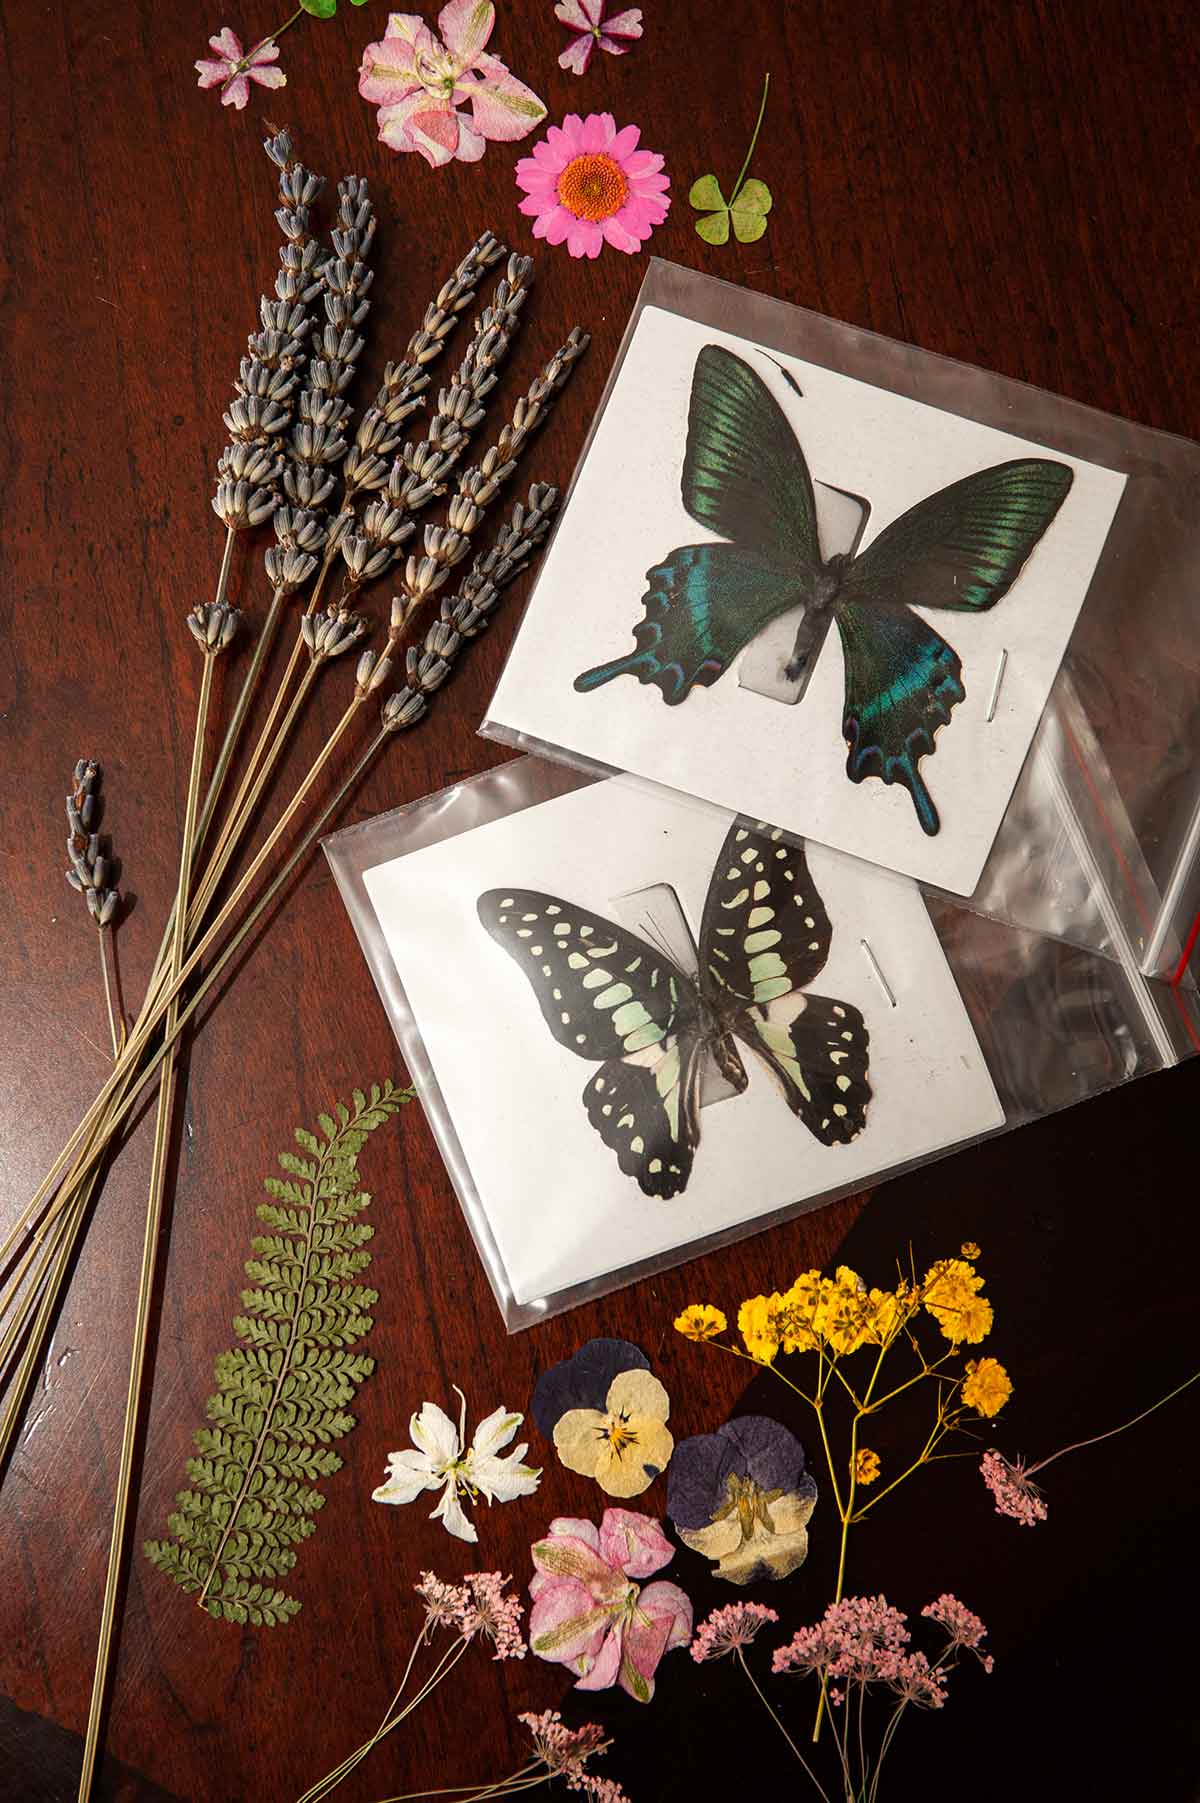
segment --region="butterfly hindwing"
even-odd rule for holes
[[[699,1135],[696,1090],[699,1043],[697,1036],[670,1036],[651,1050],[628,1059],[607,1061],[586,1085],[582,1096],[589,1119],[606,1144],[616,1152],[620,1169],[637,1180],[644,1193],[669,1198],[686,1188]]]
[[[699,1129],[693,1088],[699,1040],[696,988],[673,963],[645,941],[597,915],[541,891],[495,889],[479,897],[477,908],[482,924],[530,980],[548,1028],[558,1043],[582,1058],[605,1061],[584,1087],[583,1100],[590,1122],[646,1194],[668,1197],[686,1187]]]
[[[961,661],[954,649],[908,607],[869,608],[838,603],[836,616],[844,657],[845,703],[842,729],[848,745],[847,776],[856,784],[873,775],[889,785],[899,782],[909,790],[923,831],[931,836],[939,832],[940,818],[920,771],[920,758],[934,753],[936,730],[949,722],[953,708],[965,698]]]
[[[576,691],[589,692],[626,673],[658,686],[668,704],[680,703],[694,687],[712,685],[763,626],[801,600],[805,584],[819,572],[820,557],[812,483],[801,448],[780,406],[760,376],[745,360],[715,344],[701,349],[694,368],[681,487],[683,505],[697,523],[734,542],[681,546],[647,572],[648,589],[641,599],[646,617],[634,628],[635,650],[583,673],[575,680]]]
[[[683,701],[693,687],[712,685],[757,632],[798,600],[794,577],[783,567],[767,562],[737,545],[718,543],[679,547],[646,574],[650,586],[642,597],[645,618],[634,627],[635,649],[624,656],[588,670],[575,679],[575,690],[587,693],[626,673],[658,687],[669,706]]]
[[[975,613],[990,609],[1008,592],[1037,544],[1054,519],[1073,483],[1071,467],[1047,458],[1008,461],[970,475],[921,500],[882,531],[848,566],[840,590],[845,602],[910,605]]]
[[[804,848],[783,836],[779,829],[738,818],[727,835],[712,878],[701,933],[701,988],[730,1028],[763,1059],[778,1082],[788,1105],[823,1145],[847,1143],[864,1127],[871,1090],[867,1079],[869,1035],[860,1011],[851,1004],[809,993],[806,988],[827,962],[833,932],[828,913],[811,877]]]

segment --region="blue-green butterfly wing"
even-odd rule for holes
[[[882,531],[845,571],[835,609],[844,654],[845,690],[843,733],[848,745],[847,774],[856,783],[873,776],[890,785],[899,782],[910,791],[921,827],[931,837],[941,828],[938,812],[920,771],[920,760],[936,751],[936,734],[965,696],[961,660],[952,646],[909,609],[914,606],[954,612],[981,612],[990,609],[1009,591],[1067,496],[1074,477],[1069,466],[1049,459],[1024,459],[1001,464],[973,474],[924,499]]]
[[[700,946],[700,987],[723,1023],[767,1063],[789,1106],[823,1145],[847,1144],[863,1129],[872,1092],[868,1081],[869,1034],[861,1011],[851,1003],[812,993],[807,986],[826,965],[832,937],[830,918],[811,876],[803,846],[785,838],[778,828],[740,818],[732,824],[714,870],[702,922]]]
[[[580,674],[574,687],[587,693],[624,674],[658,686],[669,705],[680,703],[694,687],[712,685],[761,628],[796,603],[821,565],[814,496],[806,460],[784,413],[764,381],[747,362],[719,345],[706,345],[699,353],[694,370],[681,484],[682,504],[697,523],[733,542],[680,546],[647,572],[648,589],[642,599],[646,617],[634,627],[635,650]]]
[[[479,896],[477,909],[482,925],[522,970],[532,988],[554,1040],[581,1058],[603,1062],[584,1088],[583,1101],[593,1127],[616,1154],[620,1166],[648,1195],[672,1196],[687,1186],[699,1133],[696,1089],[701,1039],[696,987],[670,960],[639,937],[590,912],[542,891],[496,889]]]

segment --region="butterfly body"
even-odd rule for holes
[[[738,820],[731,827],[715,867],[700,927],[698,974],[689,977],[666,952],[624,928],[543,891],[489,890],[477,901],[481,923],[530,981],[550,1032],[561,1046],[598,1065],[581,1097],[591,1124],[645,1193],[669,1198],[686,1187],[700,1135],[700,1081],[705,1058],[709,1056],[737,1094],[750,1082],[739,1048],[747,1047],[771,1073],[792,1111],[826,1147],[850,1142],[863,1128],[871,1092],[867,1079],[869,1035],[859,1009],[806,989],[827,960],[832,928],[811,880],[803,848],[784,841],[777,829]]]
[[[832,615],[840,629],[845,685],[842,731],[848,747],[846,774],[856,784],[870,776],[908,788],[922,830],[935,835],[941,822],[919,767],[966,693],[959,654],[913,608],[976,614],[990,609],[1008,592],[1070,491],[1071,467],[1049,459],[1021,458],[976,472],[918,502],[880,531],[860,554],[821,556],[812,478],[790,423],[760,375],[743,359],[715,344],[698,354],[693,378],[681,488],[685,510],[722,540],[679,547],[650,570],[633,652],[580,674],[573,686],[587,694],[623,674],[657,686],[668,705],[679,705],[695,687],[712,686],[764,626],[802,603],[804,610],[785,675],[797,681],[820,644]]]

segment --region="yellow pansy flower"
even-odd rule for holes
[[[603,1410],[583,1408],[569,1410],[554,1424],[553,1441],[566,1468],[594,1478],[607,1495],[630,1497],[643,1493],[669,1462],[675,1443],[665,1424],[669,1415],[669,1397],[662,1383],[645,1369],[632,1369],[618,1375],[610,1385]]]
[[[737,1324],[748,1352],[753,1359],[766,1364],[772,1363],[779,1349],[780,1342],[778,1330],[777,1315],[781,1299],[776,1292],[769,1297],[759,1296],[743,1301],[739,1308]]]
[[[673,1323],[675,1329],[689,1339],[699,1342],[710,1341],[727,1330],[727,1320],[722,1311],[709,1304],[695,1304],[687,1306]]]
[[[987,1357],[978,1361],[968,1361],[964,1380],[961,1387],[962,1400],[984,1418],[995,1416],[1012,1395],[1012,1384],[1004,1367],[995,1358]]]

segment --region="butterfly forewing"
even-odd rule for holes
[[[698,1127],[693,1089],[700,1039],[696,988],[674,963],[643,940],[599,916],[543,892],[497,889],[480,896],[477,906],[482,925],[519,966],[531,984],[548,1027],[558,1043],[585,1059],[605,1061],[582,1092],[588,1117],[627,1174],[634,1176],[645,1193],[670,1197],[685,1186],[690,1173]]]
[[[788,1105],[824,1145],[846,1143],[864,1128],[871,1091],[868,1079],[869,1035],[861,1012],[851,1003],[809,993],[806,988],[826,964],[832,935],[828,913],[814,885],[803,848],[785,839],[777,828],[740,819],[731,826],[714,871],[701,932],[701,991],[724,1025],[758,1053],[778,1082]]]

